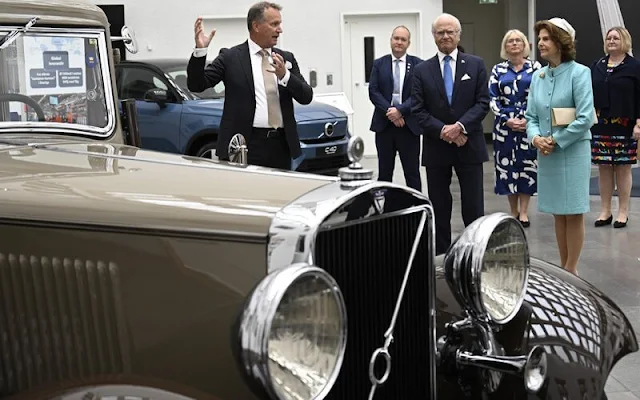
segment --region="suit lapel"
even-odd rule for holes
[[[410,94],[410,89],[411,83],[409,79],[411,71],[414,66],[413,65],[413,59],[409,56],[407,55],[406,59],[406,63],[405,72],[403,83],[403,101],[405,94]]]
[[[461,79],[466,73],[467,69],[467,63],[464,57],[461,52],[458,52],[458,57],[456,63],[456,75],[454,81],[454,85],[452,97],[452,105],[455,101],[459,91]]]
[[[437,55],[426,62],[430,63],[429,64],[429,68],[431,72],[433,79],[440,94],[443,98],[447,101],[446,91],[444,85],[444,81],[443,79],[438,56]]]
[[[251,56],[249,52],[248,40],[242,46],[238,47],[240,64],[241,64],[247,80],[250,86],[252,92],[255,92],[255,88],[254,84],[252,67],[251,60]]]

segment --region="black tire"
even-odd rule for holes
[[[218,158],[215,153],[216,152],[216,148],[217,142],[213,141],[206,143],[202,146],[196,151],[196,156],[199,157],[211,159],[215,159],[217,160]]]

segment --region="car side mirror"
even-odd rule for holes
[[[163,89],[157,88],[152,88],[145,92],[144,97],[144,101],[149,102],[158,103],[161,108],[166,107],[166,103],[170,101],[168,91]]]

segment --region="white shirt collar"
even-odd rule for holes
[[[456,48],[448,55],[451,56],[453,62],[455,63],[457,60],[458,53],[458,49]],[[442,63],[444,58],[447,55],[438,50],[437,54],[439,59],[439,62]]]
[[[263,49],[251,39],[250,38],[248,39],[249,51],[251,55],[255,55]],[[271,55],[271,48],[268,48],[264,50],[267,50]]]
[[[392,60],[394,63],[394,61],[399,59],[402,62],[406,63],[407,56],[406,52],[404,55],[399,58],[394,57],[392,53],[391,57],[392,55]]]

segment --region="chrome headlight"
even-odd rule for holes
[[[344,356],[347,332],[346,309],[341,291],[333,278],[322,269],[304,264],[298,264],[272,272],[265,277],[254,290],[244,310],[240,327],[241,356],[244,369],[249,376],[259,382],[272,399],[286,400],[293,399],[323,399],[331,389],[338,375]]]
[[[526,292],[529,270],[529,252],[525,233],[519,221],[507,214],[497,213],[480,218],[467,227],[446,254],[444,263],[447,280],[452,290],[461,304],[472,316],[483,319],[488,319],[498,324],[504,324],[510,321],[520,309]]]

